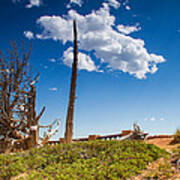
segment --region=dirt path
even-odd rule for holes
[[[133,177],[133,180],[148,180],[153,179],[152,177],[160,176],[158,178],[154,178],[154,179],[161,180],[180,180],[180,170],[179,170],[174,166],[172,166],[171,162],[171,158],[167,159],[161,158],[156,161],[151,163],[146,170],[142,171],[143,172],[139,175],[135,177]],[[149,144],[153,144],[163,149],[165,149],[170,152],[171,152],[179,146],[180,144],[172,145],[170,144],[173,139],[174,138],[157,138],[153,139],[150,139],[145,141]]]
[[[163,149],[165,149],[169,151],[171,151],[179,146],[180,144],[170,145],[172,144],[170,144],[173,139],[174,138],[157,138],[153,139],[150,139],[145,141],[149,144],[153,144]]]

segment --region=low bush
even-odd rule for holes
[[[175,134],[174,135],[173,143],[180,143],[180,129],[177,129]]]
[[[137,174],[141,172],[141,170],[146,168],[149,163],[159,158],[159,157],[163,157],[168,154],[163,150],[153,145],[142,142],[134,141],[124,141],[120,142],[116,141],[92,141],[90,142],[81,142],[69,144],[61,144],[52,146],[48,145],[41,148],[36,148],[26,152],[13,154],[9,155],[0,155],[0,177],[3,179],[7,179],[25,172],[28,174],[27,179],[42,179],[73,180],[84,179],[88,180],[95,179],[99,180],[106,179],[125,179],[129,177]]]

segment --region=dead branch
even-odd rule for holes
[[[42,145],[47,143],[51,137],[57,133],[60,127],[60,119],[56,119],[53,123],[47,126],[39,126],[42,127],[49,128],[48,132],[49,133],[45,132],[43,138],[41,138],[42,142],[41,143]],[[57,124],[56,128],[54,129],[52,129],[53,124],[54,125]]]
[[[32,48],[31,44],[27,53],[25,50],[24,44],[23,42],[21,57],[17,46],[16,42],[12,43],[12,48],[8,52],[8,56],[3,55],[0,51],[0,136],[1,142],[5,143],[5,148],[9,148],[9,144],[22,144],[22,148],[25,149],[36,146],[39,142],[39,128],[42,128],[39,125],[39,121],[45,111],[45,106],[37,116],[36,109],[36,88],[35,86],[37,82],[39,77],[39,73],[34,76],[29,67],[29,60]],[[57,131],[57,127],[55,131],[51,131],[54,123],[53,123],[47,127],[51,130],[44,138],[45,139],[49,138]],[[56,125],[59,126],[59,124]]]

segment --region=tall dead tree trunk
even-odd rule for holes
[[[73,134],[73,125],[74,109],[75,97],[77,81],[77,73],[78,57],[78,53],[77,36],[77,31],[76,22],[74,19],[73,23],[74,41],[74,48],[73,52],[74,56],[72,67],[71,85],[69,101],[68,109],[67,114],[66,123],[65,140],[66,143],[70,143],[72,142]]]
[[[30,124],[30,128],[31,142],[32,146],[36,146],[34,145],[38,144],[39,135],[38,126],[39,123],[38,122],[36,119],[36,89],[34,85],[29,85],[31,86],[30,88],[28,102],[29,100],[29,108],[28,106],[29,112],[29,117],[28,122],[29,120],[28,124]]]

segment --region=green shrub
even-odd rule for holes
[[[104,179],[125,179],[137,174],[141,172],[141,170],[146,168],[149,163],[156,159],[160,157],[164,157],[167,153],[159,148],[153,145],[147,144],[143,142],[133,141],[124,141],[120,142],[116,141],[92,141],[90,142],[81,142],[69,144],[61,144],[52,146],[48,145],[41,148],[36,148],[29,151],[24,152],[11,155],[0,155],[0,178],[4,179],[12,177],[25,172],[28,174],[28,179],[40,179],[75,180],[81,179],[88,180],[95,179],[99,180]]]
[[[173,143],[180,143],[180,129],[177,129],[175,135],[174,133],[174,138]]]

